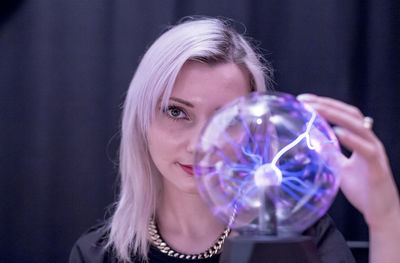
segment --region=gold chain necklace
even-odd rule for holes
[[[153,243],[161,252],[166,254],[169,256],[178,258],[183,259],[200,259],[212,257],[213,255],[217,254],[221,251],[222,245],[223,245],[231,230],[229,227],[226,227],[213,246],[209,248],[204,252],[197,254],[185,254],[177,252],[168,246],[166,242],[163,240],[158,232],[154,219],[150,220],[150,221],[148,230]]]

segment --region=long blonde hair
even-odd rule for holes
[[[162,107],[167,104],[177,76],[185,62],[189,60],[201,61],[205,63],[233,63],[244,66],[250,74],[251,81],[250,85],[253,91],[265,91],[270,84],[272,71],[263,60],[262,56],[256,53],[247,40],[230,27],[229,21],[212,18],[189,18],[168,30],[157,39],[147,51],[141,61],[130,84],[123,108],[120,153],[120,164],[121,186],[119,198],[115,211],[109,223],[109,237],[107,246],[112,248],[118,259],[125,262],[132,262],[131,255],[146,261],[149,248],[148,224],[156,209],[157,197],[161,188],[160,181],[160,175],[152,161],[148,151],[146,133],[156,109],[157,103],[161,100]]]

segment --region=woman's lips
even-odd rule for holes
[[[195,174],[193,172],[193,166],[191,165],[184,165],[180,163],[178,163],[179,165],[182,169],[183,170],[190,175],[191,175]]]

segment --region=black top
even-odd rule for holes
[[[356,263],[341,233],[337,230],[329,216],[324,216],[312,226],[303,233],[314,238],[321,258],[323,263]],[[71,263],[116,263],[118,262],[116,258],[113,254],[110,249],[104,249],[104,244],[106,243],[107,235],[104,225],[101,225],[90,229],[77,240],[72,249],[69,261]],[[195,260],[188,260],[173,258],[161,252],[156,248],[151,247],[148,255],[150,263],[218,263],[219,255],[216,255],[211,258]],[[138,260],[132,260],[136,263],[142,263]]]

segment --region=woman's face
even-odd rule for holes
[[[152,159],[163,177],[163,183],[164,189],[178,190],[189,193],[197,193],[192,168],[195,148],[200,132],[207,121],[218,109],[233,100],[249,93],[250,89],[250,85],[249,74],[243,69],[237,65],[232,63],[223,63],[212,65],[208,65],[200,62],[188,61],[182,68],[176,80],[167,108],[156,111],[156,116],[150,125],[148,133],[149,149]]]

